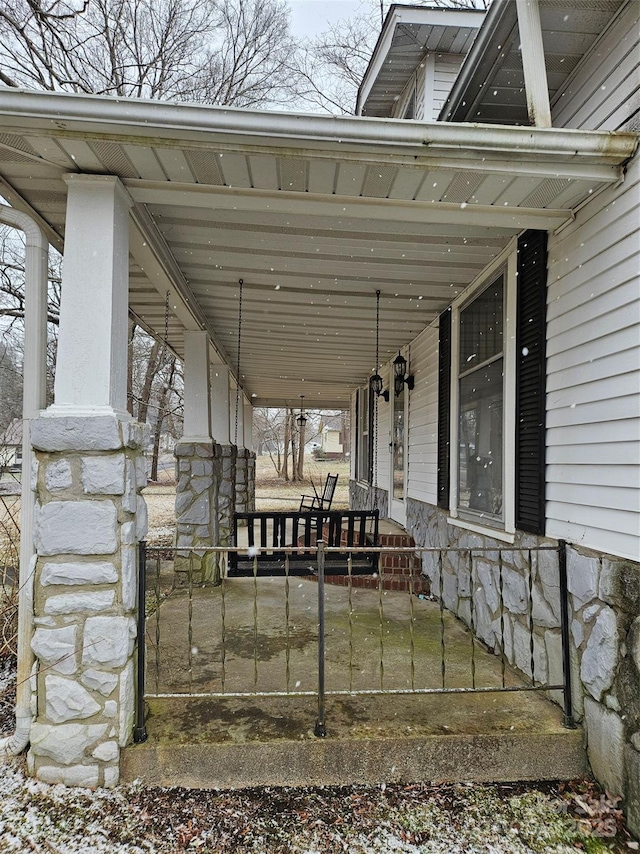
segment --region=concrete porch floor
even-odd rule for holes
[[[147,741],[123,751],[122,773],[125,781],[142,777],[152,784],[231,788],[264,785],[339,785],[399,781],[469,780],[484,781],[573,778],[588,773],[581,730],[563,729],[560,708],[536,692],[351,696],[328,696],[326,712],[327,738],[314,737],[317,703],[313,696],[148,698]],[[148,652],[147,693],[206,693],[225,692],[314,691],[317,683],[317,584],[307,579],[290,578],[288,645],[285,621],[285,579],[227,579],[222,587],[175,589],[147,621]],[[399,593],[353,589],[350,607],[347,588],[326,587],[326,690],[380,688],[381,669],[384,689],[401,689],[411,685],[411,645],[414,651],[413,685],[424,689],[442,685],[441,652],[444,632],[445,686],[452,689],[472,686],[472,649],[470,633],[458,620],[429,601]],[[476,686],[500,686],[502,678],[501,660],[476,642],[473,652]],[[519,685],[518,676],[506,668],[506,685]],[[158,658],[154,642],[158,631],[160,642]],[[222,611],[226,637],[222,644]],[[413,639],[408,628],[413,617]]]

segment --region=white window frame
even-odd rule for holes
[[[452,304],[451,342],[450,409],[450,505],[448,522],[455,526],[511,543],[515,540],[515,431],[516,427],[515,396],[516,361],[517,240],[513,239],[507,247]],[[504,275],[503,384],[503,520],[497,523],[476,521],[460,517],[458,507],[459,493],[459,380],[460,314],[502,271]]]
[[[371,406],[372,393],[369,385],[359,387],[356,391],[356,410],[357,414],[356,433],[356,446],[357,450],[355,464],[355,478],[360,484],[371,486],[373,478],[371,474],[371,455],[376,452],[372,448],[372,444],[374,440],[374,430],[372,429]],[[369,451],[365,462],[367,474],[366,478],[361,477],[362,467],[363,447],[362,438],[366,432],[369,442]],[[363,412],[362,401],[365,396],[364,392],[366,392],[367,406],[367,411],[363,421]],[[366,430],[362,427],[366,423]]]

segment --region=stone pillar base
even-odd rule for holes
[[[231,541],[231,533],[235,509],[236,483],[236,461],[237,449],[235,445],[230,444],[216,445],[219,464],[219,476],[217,513],[219,544],[227,547]]]
[[[37,493],[34,539],[37,557],[34,592],[34,630],[31,645],[36,658],[33,680],[32,709],[34,717],[30,737],[28,770],[44,782],[84,786],[114,786],[118,783],[120,749],[131,740],[134,714],[135,685],[134,648],[136,640],[137,586],[136,542],[146,536],[146,507],[140,492],[146,484],[145,431],[143,426],[108,415],[91,417],[46,417],[31,421],[31,439],[35,455],[32,487]]]
[[[213,442],[180,443],[175,446],[178,475],[175,504],[177,525],[176,545],[177,549],[174,565],[177,585],[200,584],[219,584],[221,580],[221,555],[210,552],[180,551],[180,547],[205,548],[219,544],[217,511],[220,474],[220,455],[217,444]]]
[[[247,512],[251,512],[255,510],[255,464],[256,456],[254,452],[244,448],[237,448],[236,473],[236,488],[235,509],[237,513]]]

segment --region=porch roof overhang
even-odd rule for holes
[[[130,307],[141,323],[160,336],[164,335],[164,303],[169,291],[169,344],[180,354],[183,330],[207,329],[211,339],[211,361],[236,365],[239,278],[244,280],[241,385],[255,405],[295,404],[304,393],[306,407],[345,407],[351,390],[373,373],[375,358],[375,291],[381,289],[380,355],[383,364],[428,325],[502,250],[513,236],[526,228],[555,229],[570,221],[576,208],[599,190],[621,179],[623,164],[634,152],[638,138],[632,134],[438,123],[264,112],[99,97],[0,89],[0,193],[13,205],[35,215],[56,247],[63,246],[68,174],[117,174],[132,197]]]

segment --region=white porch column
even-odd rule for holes
[[[539,127],[552,127],[548,87],[540,18],[539,0],[516,0],[517,13],[527,102],[529,118],[533,125]]]
[[[37,497],[34,532],[36,556],[33,636],[30,643],[35,656],[33,709],[36,717],[30,731],[29,771],[45,782],[87,786],[113,786],[118,782],[120,751],[132,738],[135,690],[134,648],[136,641],[137,585],[137,542],[146,536],[146,508],[141,492],[146,484],[144,450],[148,438],[144,427],[133,422],[126,409],[128,308],[128,195],[116,177],[74,175],[67,178],[69,186],[60,326],[54,404],[31,422],[31,441],[36,460],[31,482]]]
[[[128,224],[130,199],[118,177],[74,174],[64,177],[68,187],[65,246],[55,387],[55,402],[49,414],[88,415],[126,413],[128,280],[129,268],[129,233]]]
[[[251,404],[245,400],[243,407],[243,429],[244,447],[248,450],[253,450],[253,408]]]
[[[224,445],[230,443],[230,401],[229,378],[229,368],[225,365],[216,365],[211,367],[211,427],[212,435],[218,443]]]
[[[184,421],[182,442],[211,442],[211,418],[208,335],[206,331],[184,332]]]

